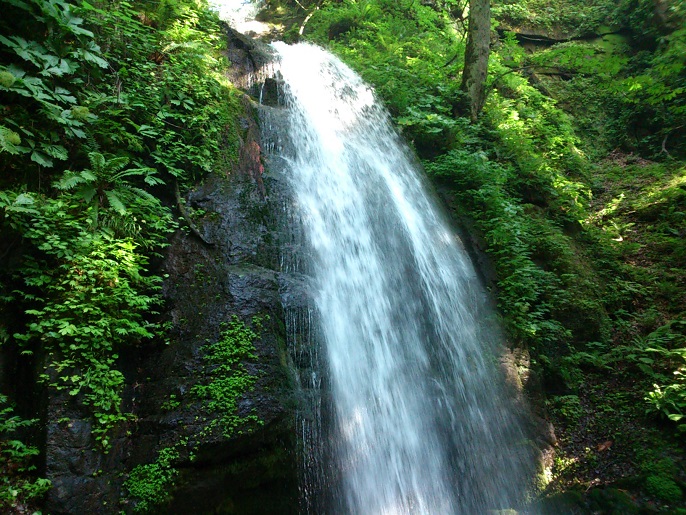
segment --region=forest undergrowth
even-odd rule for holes
[[[163,345],[167,338],[160,316],[162,277],[157,269],[170,236],[179,226],[175,191],[185,191],[211,172],[228,173],[236,159],[241,135],[239,94],[226,77],[225,36],[217,16],[204,1],[191,0],[116,2],[52,0],[2,0],[0,24],[0,344],[13,369],[28,379],[22,383],[3,384],[0,399],[0,452],[3,464],[0,479],[0,510],[23,512],[34,506],[51,485],[41,477],[38,418],[29,408],[42,390],[65,391],[91,418],[96,447],[107,454],[113,436],[125,430],[133,415],[122,411],[123,374],[120,353],[136,345]]]

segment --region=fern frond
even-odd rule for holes
[[[91,184],[83,184],[78,191],[78,196],[84,200],[88,204],[90,204],[93,198],[97,194],[97,189]]]
[[[83,144],[84,149],[88,152],[96,152],[99,150],[100,146],[91,132],[88,132],[87,135],[86,140]]]
[[[53,187],[61,191],[68,191],[73,189],[78,185],[83,183],[84,179],[78,174],[72,171],[67,170],[61,178],[53,183]]]
[[[153,174],[155,173],[154,169],[150,169],[154,172],[147,175],[146,174],[145,180],[144,178],[145,183],[151,186],[159,185],[163,185],[165,184],[163,180],[155,175]]]
[[[158,203],[158,199],[153,195],[146,191],[140,188],[134,187],[129,188],[139,199],[144,200],[149,202]]]
[[[129,162],[129,157],[116,157],[107,161],[105,165],[104,172],[112,174],[115,174],[113,179],[117,179],[120,175],[115,173],[123,169]]]
[[[97,177],[92,172],[92,171],[86,169],[80,172],[80,176],[82,177],[83,181],[83,182],[90,183],[97,181]]]
[[[90,163],[95,175],[100,175],[104,171],[105,165],[105,158],[102,153],[96,152],[90,152],[88,155]]]
[[[124,205],[118,196],[114,191],[105,191],[105,195],[109,202],[111,208],[115,210],[118,214],[123,215],[127,213],[127,211]]]

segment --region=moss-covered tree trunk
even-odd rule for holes
[[[490,36],[490,0],[470,0],[469,4],[468,29],[468,36],[465,57],[465,62],[462,79],[461,89],[465,94],[464,109],[469,115],[472,122],[476,121],[485,101],[485,85],[488,67]]]

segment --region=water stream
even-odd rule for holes
[[[318,415],[330,404],[330,423],[303,424],[303,432],[316,427],[316,439],[326,442],[326,451],[307,452],[303,463],[317,473],[304,473],[305,513],[392,515],[397,514],[477,514],[520,506],[532,474],[533,456],[513,405],[514,397],[507,393],[499,366],[498,332],[481,284],[462,242],[441,214],[412,157],[392,127],[387,113],[377,102],[371,89],[342,62],[316,46],[275,44],[286,110],[281,118],[289,143],[274,148],[294,195],[294,207],[309,250],[307,268],[322,348],[311,373],[311,388],[322,388],[321,374],[331,402],[317,405]],[[289,330],[304,317],[312,324],[312,309],[290,314]]]

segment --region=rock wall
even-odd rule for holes
[[[264,178],[261,144],[254,103],[245,97],[245,116],[240,120],[245,135],[238,164],[230,175],[211,175],[185,197],[185,209],[200,237],[185,225],[173,236],[161,267],[168,276],[164,282],[165,312],[161,315],[168,324],[169,341],[122,351],[120,365],[127,379],[124,410],[133,414],[131,421],[113,439],[108,454],[96,450],[88,415],[66,394],[49,391],[44,400],[46,475],[54,485],[48,496],[44,510],[56,514],[139,512],[143,504],[124,485],[134,467],[155,463],[162,450],[173,449],[177,455],[171,462],[174,478],[164,485],[162,501],[147,511],[166,513],[288,514],[297,512],[298,488],[296,460],[294,367],[286,345],[286,328],[282,298],[301,298],[300,285],[281,272],[284,192],[279,180]],[[255,386],[239,400],[238,416],[256,415],[259,423],[247,421],[227,435],[210,425],[223,414],[208,412],[206,404],[191,390],[210,376],[214,366],[204,358],[207,343],[217,341],[224,326],[234,316],[249,324],[253,316],[263,317],[263,327],[255,344],[255,357],[244,364],[249,373],[257,378]],[[255,54],[251,41],[230,32],[230,55],[242,64],[235,73],[251,74],[268,60]]]

